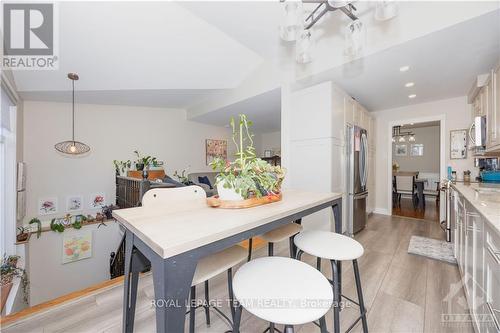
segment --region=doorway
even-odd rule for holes
[[[442,136],[443,131],[441,120],[407,121],[391,125],[390,132],[391,152],[391,164],[390,168],[391,192],[390,196],[392,211],[392,215],[406,217],[422,219],[439,222],[441,206],[439,185],[442,174],[442,160],[444,160],[444,144]]]

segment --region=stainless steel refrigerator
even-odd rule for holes
[[[347,179],[346,183],[347,197],[347,226],[349,234],[354,234],[365,228],[367,219],[366,207],[368,194],[367,182],[368,178],[368,148],[367,131],[357,126],[347,125],[346,132],[346,158],[347,164],[346,169]]]

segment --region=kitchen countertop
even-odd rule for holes
[[[461,183],[452,183],[451,186],[461,193],[480,214],[500,233],[500,184],[474,183],[469,184]],[[479,193],[476,189],[482,190],[484,193]],[[494,192],[496,190],[499,192]]]

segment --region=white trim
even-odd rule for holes
[[[384,215],[388,215],[390,216],[391,214],[388,209],[382,208],[375,208],[373,211],[373,213],[378,214]]]
[[[13,85],[5,74],[5,72],[1,72],[1,87],[4,88],[6,93],[14,104],[17,105],[19,104],[19,100],[20,100],[19,96],[16,91],[16,90]]]
[[[438,115],[414,118],[406,118],[397,120],[389,121],[387,131],[389,135],[387,139],[388,148],[387,171],[387,189],[388,193],[387,210],[392,210],[392,139],[392,128],[397,125],[401,125],[403,123],[418,123],[436,121],[440,121],[440,177],[444,177],[446,174],[446,114],[440,114]],[[444,217],[444,213],[443,204],[440,207],[440,222]]]

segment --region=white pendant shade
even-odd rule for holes
[[[297,1],[288,1],[283,4],[284,10],[282,20],[280,26],[280,36],[283,40],[288,41],[295,41],[297,38],[299,33],[303,28],[302,18],[303,19],[302,3]]]
[[[384,21],[389,20],[397,16],[398,12],[398,6],[396,2],[397,1],[377,1],[375,7],[375,13],[374,15],[376,20],[380,21]]]
[[[365,29],[363,23],[359,19],[351,22],[348,25],[345,32],[345,54],[350,57],[355,57],[361,54],[363,50],[365,42]]]
[[[313,44],[311,33],[309,30],[302,30],[296,42],[296,61],[303,64],[308,63],[312,61],[311,48],[312,50],[312,42]]]

